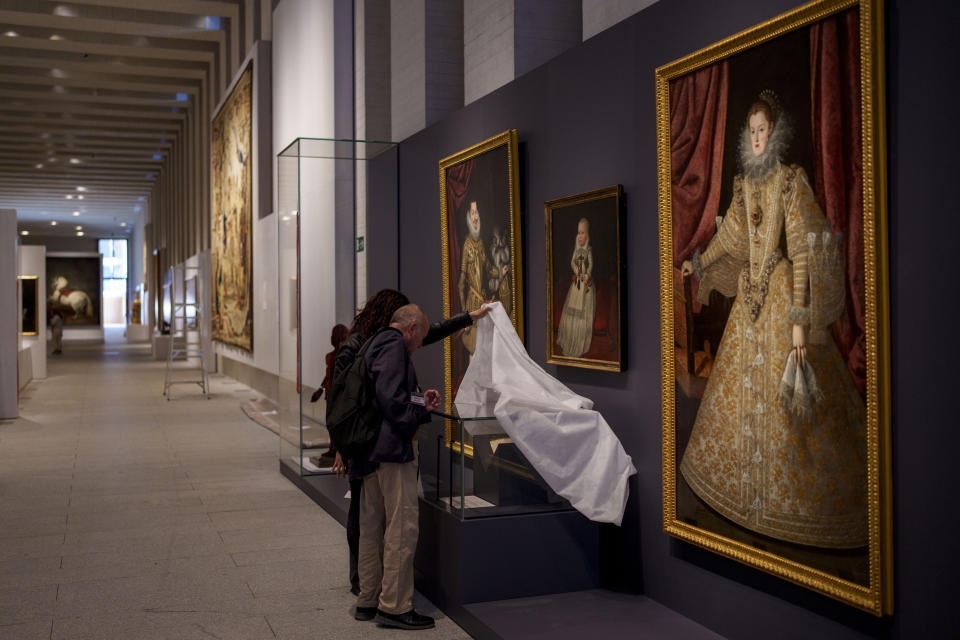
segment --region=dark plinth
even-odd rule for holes
[[[460,520],[437,506],[420,500],[420,537],[415,564],[418,589],[473,636],[480,638],[497,638],[501,636],[467,608],[467,604],[592,589],[598,585],[599,526],[575,511],[563,511]]]
[[[350,500],[343,497],[349,489],[347,481],[332,474],[301,476],[294,466],[281,460],[279,464],[281,473],[342,525],[346,526]]]

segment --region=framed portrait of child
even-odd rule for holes
[[[609,187],[545,202],[546,272],[546,359],[548,363],[592,369],[622,371],[622,319],[621,286],[623,267],[621,259],[622,186],[616,185]]]

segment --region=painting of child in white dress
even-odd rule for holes
[[[547,362],[598,369],[621,370],[619,238],[620,187],[616,186],[545,203],[548,244],[548,331]]]

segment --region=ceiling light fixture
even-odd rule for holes
[[[121,222],[120,225],[122,227],[126,227],[126,222]]]
[[[63,37],[57,34],[54,34],[49,37],[49,40],[54,41],[59,41],[64,39]]]
[[[29,235],[29,231],[25,230],[23,230],[19,233],[23,236],[27,236]]]
[[[6,36],[9,37],[17,37],[20,35],[16,32],[17,31],[9,30],[3,34]]]
[[[81,237],[84,236],[84,232],[82,231],[78,231],[76,234],[76,235]]]
[[[72,194],[68,194],[64,197],[68,200],[72,200],[74,197],[74,195]]]
[[[70,158],[69,162],[72,164],[80,164],[81,162],[79,158],[78,158],[72,157],[74,158]]]
[[[72,215],[75,216],[75,217],[80,215],[80,211],[74,211],[73,210]]]
[[[78,186],[77,185],[76,190],[80,192],[84,192],[87,191],[87,188],[83,186]]]
[[[44,165],[41,163],[37,163],[35,166],[36,169],[43,169]]]
[[[84,200],[85,195],[79,194],[81,195],[77,195],[77,199],[80,200]]]
[[[56,221],[51,221],[51,226],[57,226],[58,222]]]
[[[79,231],[83,229],[83,226],[81,225],[77,225],[76,228],[77,231]]]

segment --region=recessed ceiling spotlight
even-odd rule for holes
[[[80,212],[78,211],[74,211],[73,210],[72,215],[75,216],[75,217],[80,215]]]
[[[51,221],[51,226],[57,226],[58,222],[56,221]]]
[[[43,169],[44,165],[41,163],[37,163],[35,166],[36,169]]]
[[[77,195],[77,199],[80,200],[84,200],[85,195],[79,194],[81,195]]]
[[[83,226],[81,225],[77,225],[76,228],[77,231],[79,231],[83,229]]]
[[[80,164],[81,162],[79,158],[78,158],[72,157],[74,158],[70,158],[69,162],[72,164]]]
[[[10,37],[18,37],[19,35],[16,31],[10,30],[9,30],[4,33],[5,36]]]
[[[77,186],[75,190],[79,192],[83,192],[87,191],[87,188],[83,186]]]
[[[73,194],[67,194],[65,197],[66,199],[71,200],[75,197],[74,196]]]
[[[55,41],[59,41],[64,39],[63,37],[57,34],[52,34],[54,35],[49,36],[49,40]]]
[[[62,69],[56,68],[50,69],[50,75],[55,78],[64,78],[68,76]]]
[[[126,227],[126,222],[121,222],[120,225],[122,227]]]
[[[29,235],[29,231],[25,230],[23,230],[19,233],[23,236],[27,236]]]
[[[78,231],[76,234],[76,235],[81,237],[84,236],[84,232],[82,231]]]

